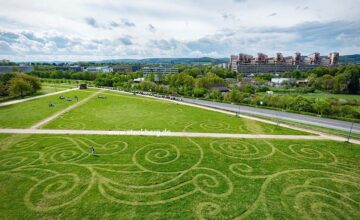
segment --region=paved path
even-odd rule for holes
[[[100,90],[87,97],[79,102],[76,103],[61,111],[60,111],[41,121],[32,126],[31,129],[35,129],[39,128],[53,120],[63,114],[73,109],[86,102],[95,96],[102,92],[102,90]]]
[[[54,95],[63,93],[75,90],[78,90],[78,88],[74,88],[72,89],[68,89],[52,93],[50,93],[42,95],[37,96],[24,99],[10,101],[2,103],[0,103],[0,107],[5,106],[16,104],[32,100],[41,98]]]
[[[237,134],[215,133],[206,133],[184,132],[156,131],[148,131],[144,130],[140,131],[117,131],[95,130],[63,130],[41,129],[35,129],[31,128],[29,129],[0,129],[0,133],[13,134],[58,134],[62,135],[66,134],[87,135],[108,135],[131,136],[154,136],[158,137],[162,136],[169,137],[196,137],[219,138],[230,138],[259,139],[272,139],[295,140],[327,140],[342,141],[346,141],[346,138],[334,136],[321,135],[317,136],[305,135],[274,135],[252,134]],[[351,142],[356,144],[360,144],[360,141],[351,140]]]
[[[148,131],[144,130],[140,131],[117,131],[95,130],[63,130],[43,129],[39,129],[32,128],[28,129],[0,129],[0,133],[5,133],[28,134],[74,134],[97,135],[118,135],[141,136],[156,136],[179,137],[202,137],[225,138],[243,138],[252,139],[256,138],[273,139],[296,139],[317,140],[321,140],[326,139],[322,136],[300,135],[273,135],[251,134],[237,134],[215,133],[206,133],[184,132],[157,131]]]
[[[335,129],[345,131],[349,131],[352,123],[350,122],[338,120],[317,117],[293,113],[264,109],[252,107],[235,105],[223,103],[201,100],[191,99],[187,98],[183,98],[183,101],[187,103],[195,104],[234,112],[239,112],[239,108],[241,113],[246,113],[250,114],[282,119],[301,123]],[[353,132],[360,133],[360,123],[354,123]]]

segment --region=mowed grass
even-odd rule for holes
[[[195,132],[228,133],[243,133],[266,134],[305,134],[305,132],[298,131],[256,121],[243,118],[239,118],[235,116],[194,107],[177,104],[172,102],[145,97],[112,92],[104,92],[101,94],[107,98],[105,99],[92,98],[89,102],[70,111],[55,120],[44,126],[45,128],[58,129],[75,129],[98,130],[159,130]]]
[[[73,88],[76,88],[76,85],[59,84],[42,83],[42,87],[40,91],[38,93],[39,95],[43,94],[47,94],[51,93],[65,90]]]
[[[45,118],[50,116],[55,113],[66,108],[67,107],[76,103],[76,101],[74,98],[75,95],[79,97],[79,101],[91,94],[94,91],[84,91],[76,90],[78,91],[73,91],[32,100],[13,105],[5,106],[0,107],[0,128],[27,128]],[[62,95],[65,97],[70,97],[73,101],[60,100],[58,97]],[[49,107],[49,103],[55,104],[55,107]]]
[[[327,141],[218,139],[154,137],[99,136],[80,136],[24,135],[0,136],[0,219],[266,219],[357,219],[360,215],[360,159],[359,146],[337,142]],[[89,146],[94,146],[96,155],[92,155],[88,152]]]

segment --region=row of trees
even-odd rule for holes
[[[98,74],[99,73],[80,72],[69,71],[53,70],[52,69],[48,70],[36,70],[36,69],[30,73],[32,74],[30,75],[36,76],[42,78],[61,79],[65,79],[84,80],[88,80],[92,81],[96,79]]]
[[[1,75],[0,76],[0,95],[4,97],[22,97],[36,93],[40,88],[41,90],[41,85],[40,80],[36,77],[22,73],[9,73]]]
[[[324,116],[338,117],[343,118],[360,119],[360,112],[355,108],[360,105],[360,101],[355,99],[351,100],[341,100],[333,98],[310,98],[299,95],[286,95],[257,93],[253,94],[239,91],[240,90],[232,90],[231,92],[215,98],[218,101],[223,101],[235,103],[240,104],[244,104],[269,107],[276,108],[287,111],[312,113]],[[209,98],[214,98],[210,93]]]
[[[360,66],[355,66],[347,65],[349,66],[333,67],[318,67],[312,70],[306,72],[300,71],[294,71],[283,74],[284,77],[289,77],[298,79],[301,78],[306,78],[309,80],[308,87],[319,90],[329,92],[341,94],[356,94],[360,93]]]

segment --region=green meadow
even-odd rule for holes
[[[359,148],[355,145],[329,141],[273,140],[220,139],[192,138],[106,136],[48,135],[0,135],[1,144],[0,153],[0,219],[267,219],[357,219],[360,215],[360,159]],[[89,154],[89,146],[94,146],[95,155]]]
[[[0,106],[0,128],[26,128],[30,127],[43,119],[52,115],[59,111],[63,110],[67,107],[76,103],[76,101],[74,98],[75,95],[79,97],[79,101],[91,94],[91,92],[79,91],[78,89],[77,91],[73,91],[32,100],[12,105],[6,106]],[[60,100],[58,97],[62,95],[65,97],[70,97],[73,101]],[[53,103],[55,107],[49,107],[49,103]]]
[[[223,133],[266,134],[306,134],[303,132],[294,130],[243,118],[239,118],[234,115],[229,115],[222,113],[207,110],[178,104],[168,101],[139,96],[106,91],[100,95],[106,97],[106,99],[93,98],[86,103],[64,114],[55,120],[44,126],[44,128],[57,129],[73,129],[96,130],[166,130],[171,131]]]

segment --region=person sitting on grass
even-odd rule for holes
[[[91,154],[94,154],[94,150],[95,151],[93,147],[91,146],[90,145],[90,149],[89,149]]]

